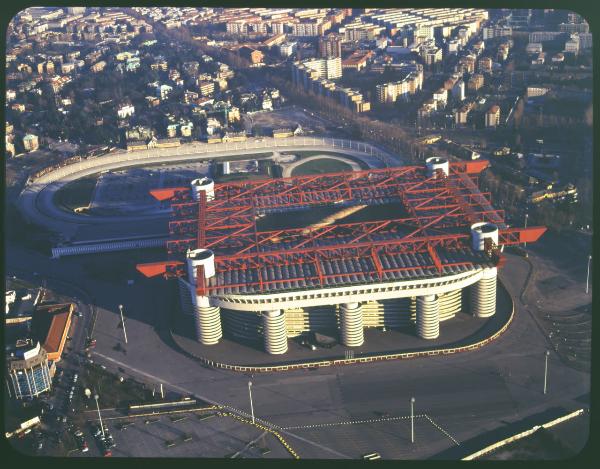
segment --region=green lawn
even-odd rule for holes
[[[139,383],[128,378],[121,382],[119,381],[118,376],[103,369],[99,366],[95,364],[87,364],[81,376],[81,385],[83,389],[88,388],[94,393],[98,393],[99,397],[99,403],[102,408],[113,408],[126,409],[129,403],[138,403],[152,401],[152,390],[144,387]],[[93,397],[89,400],[85,397],[80,398],[80,405],[88,402],[88,407],[93,408],[92,404],[94,404]]]
[[[322,155],[327,156],[338,156],[355,162],[363,169],[369,169],[369,165],[359,158],[354,156],[342,153],[330,151],[319,151],[311,150],[309,151],[301,151],[285,152],[281,152],[282,155],[291,154],[299,156],[300,159],[304,159],[313,156],[318,156]]]
[[[54,196],[54,203],[60,208],[67,211],[72,211],[80,207],[87,207],[90,203],[98,179],[97,175],[93,175],[69,183],[57,191]]]
[[[319,158],[321,159],[310,160],[295,167],[292,171],[292,176],[298,176],[327,173],[336,172],[348,172],[352,171],[352,167],[347,163],[330,158]]]
[[[326,217],[343,209],[338,205],[324,205],[311,207],[309,210],[300,210],[288,213],[282,217],[281,214],[271,214],[257,219],[257,228],[259,232],[284,229],[303,228],[320,221]],[[357,223],[364,222],[383,220],[397,219],[406,217],[407,213],[401,203],[389,203],[387,204],[375,205],[369,206],[342,219],[338,220],[335,224]]]

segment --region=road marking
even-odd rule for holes
[[[460,446],[460,443],[445,430],[436,423],[426,414],[425,415],[425,416],[430,423],[443,433],[452,441],[458,446]]]
[[[298,426],[287,427],[283,427],[282,430],[305,429],[319,428],[345,425],[364,424],[383,422],[403,420],[410,419],[410,416],[399,416],[395,417],[389,417],[376,419],[360,420],[337,422],[317,424]],[[414,415],[414,418],[428,418],[425,414]]]
[[[124,368],[126,368],[136,373],[156,382],[161,382],[168,385],[173,388],[187,394],[194,395],[208,403],[228,409],[239,415],[246,417],[251,418],[251,415],[244,411],[208,398],[174,384],[124,363],[95,351],[92,354],[105,359]],[[333,449],[286,431],[286,430],[277,425],[259,418],[255,418],[255,420],[262,423],[270,428],[279,430],[284,433],[308,444],[318,447],[331,453],[341,458],[352,459],[352,457],[339,452]]]
[[[231,456],[231,460],[237,457],[238,455],[242,453],[247,449],[253,444],[257,442],[261,437],[265,436],[268,432],[265,430],[257,437],[253,440],[248,443],[239,451],[235,453]]]

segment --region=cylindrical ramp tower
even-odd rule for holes
[[[471,286],[471,310],[473,315],[477,317],[484,318],[494,315],[496,311],[497,267],[492,267],[490,268],[484,268],[482,277],[478,282]]]
[[[262,313],[263,321],[263,329],[265,350],[270,354],[283,354],[287,352],[288,348],[284,311],[280,310],[275,310],[271,311],[267,311]]]
[[[220,312],[220,307],[210,305],[209,297],[194,295],[194,305],[195,313],[194,317],[195,321],[196,339],[204,345],[212,345],[217,344],[222,337],[222,332]]]
[[[417,298],[416,324],[418,336],[424,339],[435,339],[439,337],[439,303],[437,295],[425,295]]]
[[[205,280],[214,276],[216,272],[215,269],[214,253],[208,249],[197,249],[195,250],[188,250],[187,255],[187,260],[188,280],[190,284],[197,285],[197,274],[199,265],[203,267]]]
[[[340,317],[341,339],[343,344],[350,347],[356,347],[361,346],[364,342],[363,316],[362,309],[362,304],[355,302],[357,303],[350,303],[342,304],[340,308]]]
[[[437,177],[437,171],[440,170],[447,177],[449,174],[449,162],[446,158],[436,157],[431,157],[426,159],[427,174],[430,178],[434,176]]]
[[[192,192],[192,196],[195,201],[199,201],[201,196],[200,193],[205,192],[206,194],[206,200],[209,201],[214,200],[215,195],[214,192],[214,182],[211,178],[203,177],[198,179],[192,180],[191,184]]]
[[[222,330],[220,314],[220,307],[210,305],[209,297],[196,294],[195,290],[198,285],[198,270],[201,265],[204,275],[204,282],[215,275],[214,253],[207,249],[198,249],[188,251],[187,256],[188,279],[191,287],[191,295],[193,299],[194,315],[197,340],[206,345],[212,345],[217,343],[222,336]]]
[[[483,276],[477,283],[471,286],[471,310],[473,315],[477,317],[489,317],[495,314],[496,308],[496,299],[497,267],[486,267],[483,271]],[[472,244],[473,250],[478,251],[482,251],[486,250],[486,240],[491,241],[494,245],[498,245],[499,239],[498,227],[494,224],[486,222],[475,223],[471,226]]]

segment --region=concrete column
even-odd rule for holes
[[[497,277],[497,267],[492,267],[483,269],[483,277],[478,282],[471,286],[471,311],[474,316],[482,318],[493,316],[496,311],[496,299]]]
[[[416,324],[418,336],[424,339],[434,339],[439,337],[439,303],[437,295],[425,295],[417,298]]]
[[[23,398],[23,394],[21,389],[16,370],[13,370],[11,374],[11,379],[15,390],[16,398],[20,399]]]
[[[287,336],[285,321],[285,313],[281,310],[274,310],[270,311],[262,312],[263,324],[264,345],[267,353],[272,354],[282,354],[286,353],[288,349]]]
[[[25,375],[28,387],[28,394],[30,397],[33,396],[33,390],[31,384],[31,383],[28,372],[26,368],[24,368],[23,371],[24,375]]]
[[[182,312],[187,315],[193,315],[194,309],[192,297],[195,296],[195,291],[193,294],[189,284],[183,278],[179,277],[178,282],[179,293],[180,305]]]
[[[362,305],[357,302],[353,303],[348,303],[340,305],[340,317],[341,339],[343,344],[350,347],[356,347],[361,346],[364,342],[363,316],[362,309]]]
[[[194,295],[194,315],[197,340],[204,345],[210,345],[217,344],[222,337],[222,331],[220,313],[220,308],[217,306],[211,306],[208,297]]]

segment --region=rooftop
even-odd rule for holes
[[[545,228],[533,227],[526,229],[506,228],[503,211],[491,207],[488,193],[481,193],[477,187],[477,176],[489,163],[484,160],[450,163],[447,177],[440,173],[431,174],[424,166],[413,166],[215,184],[213,196],[194,201],[188,187],[153,190],[151,195],[160,200],[172,200],[173,220],[169,224],[171,239],[167,242],[168,261],[139,265],[138,270],[148,276],[163,274],[167,276],[186,275],[186,251],[200,248],[209,249],[215,253],[215,276],[205,281],[203,275],[197,287],[202,294],[260,294],[282,291],[430,278],[435,276],[457,274],[493,264],[488,254],[473,251],[471,247],[471,225],[477,222],[490,222],[500,227],[499,244],[514,244],[537,239]],[[368,207],[397,203],[402,209],[371,220],[348,223],[349,215]],[[329,206],[334,212],[319,222],[298,227],[291,223],[305,212]],[[270,214],[287,214],[279,219],[290,220],[288,226],[263,230],[258,222]]]

